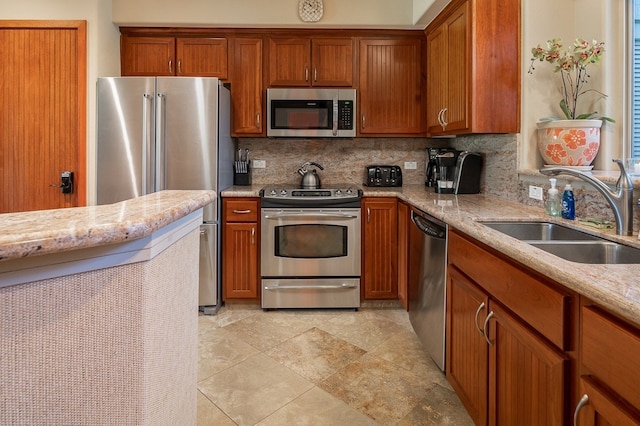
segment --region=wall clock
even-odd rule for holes
[[[323,15],[323,5],[322,0],[300,0],[299,5],[299,15],[302,20],[306,22],[315,22],[320,20]]]

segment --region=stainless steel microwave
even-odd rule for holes
[[[267,88],[267,137],[301,137],[305,138],[314,137],[326,138],[339,137],[356,137],[355,121],[356,113],[356,89],[321,88]]]

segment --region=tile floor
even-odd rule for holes
[[[422,348],[410,324],[407,313],[396,304],[364,305],[360,310],[281,310],[264,312],[256,305],[230,305],[222,307],[215,316],[199,316],[198,411],[198,425],[461,425],[473,424],[446,379]]]

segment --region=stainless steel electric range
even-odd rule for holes
[[[269,187],[260,191],[262,205],[261,214],[261,260],[262,294],[261,305],[263,309],[290,308],[360,308],[361,238],[360,211],[362,190],[357,187],[345,185],[319,189],[303,189],[291,187]]]

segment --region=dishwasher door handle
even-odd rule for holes
[[[412,209],[411,214],[411,220],[420,231],[428,235],[433,238],[442,239],[446,239],[446,227],[442,226],[431,221],[417,214]]]

